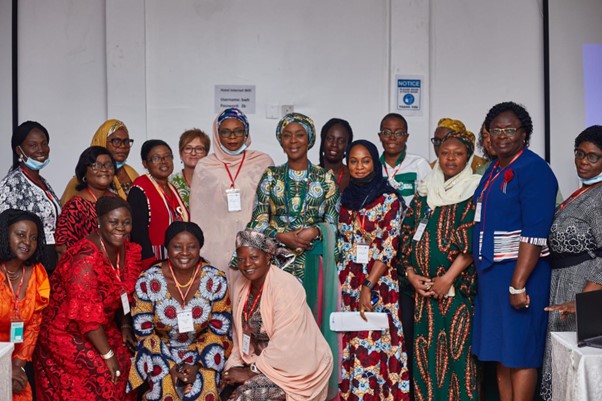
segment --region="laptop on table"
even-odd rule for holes
[[[589,346],[598,348],[602,348],[602,290],[584,292],[576,294],[576,311],[577,333],[577,343],[578,347]]]

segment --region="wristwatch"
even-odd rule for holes
[[[374,285],[369,279],[365,278],[362,285],[366,287],[371,290],[373,290],[372,289]]]
[[[257,367],[255,363],[251,363],[253,364],[250,364],[249,368],[251,371],[252,372],[256,374],[261,374],[260,370]]]
[[[524,287],[521,289],[516,289],[512,286],[510,286],[509,289],[509,293],[513,295],[517,294],[521,294],[526,292],[526,287]]]

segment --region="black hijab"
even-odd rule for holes
[[[360,179],[350,178],[350,183],[344,191],[341,198],[341,203],[346,209],[353,210],[359,210],[364,206],[369,204],[383,194],[392,193],[396,192],[384,177],[382,172],[383,168],[379,158],[379,153],[377,147],[369,141],[365,140],[356,140],[347,147],[346,154],[346,162],[349,167],[349,161],[350,153],[353,147],[360,145],[364,146],[369,152],[373,162],[374,170],[367,183],[366,178]]]

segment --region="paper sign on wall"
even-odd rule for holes
[[[397,110],[401,112],[416,112],[416,115],[421,115],[422,111],[421,104],[424,81],[423,77],[417,76],[408,76],[396,75],[396,98]]]
[[[239,109],[246,114],[255,114],[256,104],[256,85],[215,85],[215,113],[219,114],[223,109],[235,107]]]

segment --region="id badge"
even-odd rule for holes
[[[421,219],[415,233],[413,237],[413,241],[420,241],[423,235],[427,225],[428,221],[426,218],[422,218],[424,219]]]
[[[250,346],[251,338],[249,334],[245,333],[243,333],[242,350],[244,354],[248,355],[250,352]]]
[[[361,264],[367,264],[369,261],[369,245],[364,240],[360,240],[356,245],[356,263]]]
[[[10,342],[13,343],[22,343],[24,340],[23,335],[24,337],[24,322],[13,321],[15,322],[11,322],[10,333]]]
[[[194,331],[193,319],[192,314],[192,309],[186,309],[177,313],[177,317],[178,325],[178,333],[186,333]]]
[[[474,222],[480,222],[481,220],[482,203],[481,201],[477,201],[476,205],[474,218]]]
[[[239,189],[231,188],[226,190],[227,201],[228,207],[228,212],[235,212],[240,211],[242,210],[241,201],[241,194]]]
[[[121,294],[121,301],[123,310],[123,314],[126,315],[129,313],[130,313],[130,305],[127,293],[125,293],[125,292]]]

